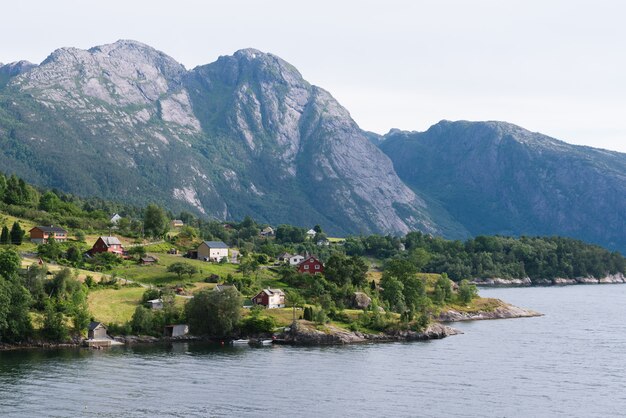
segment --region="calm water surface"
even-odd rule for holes
[[[598,285],[558,288],[502,289],[481,290],[483,296],[498,297],[515,304],[545,313],[544,317],[454,324],[466,334],[437,341],[316,348],[274,347],[257,349],[214,347],[202,344],[180,344],[134,348],[119,348],[102,351],[72,350],[0,352],[0,416],[60,416],[64,417],[87,416],[113,417],[126,416],[298,416],[315,417],[338,416],[485,416],[508,417],[560,416],[601,417],[626,415],[626,285]]]

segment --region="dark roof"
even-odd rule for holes
[[[158,260],[154,257],[151,256],[141,257],[141,261],[148,262],[155,262]]]
[[[93,331],[94,330],[100,326],[101,326],[106,329],[106,327],[103,323],[99,322],[90,322],[89,327],[88,326],[89,331]]]
[[[49,232],[58,233],[66,233],[68,232],[64,229],[59,227],[51,226],[36,226],[35,228],[39,229],[44,232],[51,233]]]
[[[204,241],[204,242],[208,247],[213,248],[223,248],[228,249],[228,247],[224,242],[220,241]]]
[[[104,243],[108,246],[115,245],[121,245],[121,244],[120,240],[116,237],[110,236],[102,236],[98,238],[101,239],[102,239]]]

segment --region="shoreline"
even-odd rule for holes
[[[440,339],[464,333],[446,323],[466,321],[522,318],[544,316],[540,313],[508,304],[504,304],[491,311],[484,311],[462,312],[451,309],[438,314],[427,328],[421,331],[407,330],[392,330],[375,334],[352,331],[330,324],[318,325],[308,321],[300,320],[297,324],[296,329],[290,329],[274,335],[276,344],[299,346],[320,346],[394,342],[423,341]],[[112,341],[118,342],[120,346],[148,345],[162,343],[191,342],[209,342],[225,345],[232,339],[221,339],[204,336],[157,337],[128,335],[111,337]],[[44,350],[64,348],[83,348],[89,350],[111,348],[109,347],[86,347],[83,339],[75,339],[70,342],[56,343],[40,341],[11,344],[0,343],[0,351],[39,349]],[[258,335],[250,340],[259,339]]]
[[[571,278],[533,279],[528,277],[524,278],[504,279],[506,278],[490,278],[484,279],[476,278],[470,281],[476,286],[489,288],[494,287],[546,287],[559,286],[582,285],[622,284],[626,283],[626,278],[622,273],[618,273],[600,278],[589,276],[585,277]]]

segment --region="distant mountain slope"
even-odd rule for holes
[[[86,50],[65,47],[54,52],[37,67],[25,62],[0,66],[0,166],[4,171],[13,172],[35,183],[83,195],[100,196],[138,203],[157,201],[174,210],[186,208],[221,219],[239,218],[248,213],[261,221],[302,225],[322,224],[330,233],[403,233],[415,228],[434,234],[464,229],[441,213],[433,214],[427,203],[398,178],[389,159],[365,135],[347,113],[327,92],[306,82],[295,68],[276,56],[249,49],[188,71],[169,56],[137,41],[120,41]]]
[[[386,136],[380,147],[392,160],[399,176],[414,189],[439,201],[446,210],[472,234],[535,235],[563,235],[577,238],[626,252],[626,154],[571,145],[537,133],[533,133],[511,124],[500,122],[454,122],[442,121],[423,133],[394,131]]]

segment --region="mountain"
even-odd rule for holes
[[[380,147],[392,160],[397,173],[411,188],[425,197],[439,202],[444,209],[473,235],[486,234],[519,235],[562,235],[597,243],[612,249],[626,250],[626,154],[587,147],[571,145],[538,133],[533,133],[512,124],[501,122],[456,122],[442,121],[424,132],[404,132],[395,130],[386,135]]]
[[[426,201],[399,179],[389,158],[374,145],[345,110],[328,92],[305,81],[293,66],[273,55],[248,48],[220,58],[216,62],[189,70],[165,54],[136,41],[122,41],[89,49],[59,48],[38,66],[24,62],[0,66],[0,166],[4,172],[14,173],[36,184],[86,196],[98,196],[141,204],[154,200],[173,210],[189,209],[220,219],[239,219],[248,213],[260,221],[308,226],[319,223],[331,234],[382,232],[401,233],[416,229],[435,234],[464,230],[443,212],[432,209]]]

